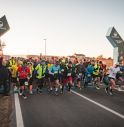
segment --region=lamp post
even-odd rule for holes
[[[3,56],[3,49],[6,45],[4,41],[3,43],[0,39],[0,55]]]
[[[48,39],[42,39],[45,40],[45,58],[46,56],[46,40]]]

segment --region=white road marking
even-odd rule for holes
[[[18,94],[16,92],[15,97],[15,103],[16,117],[17,127],[24,127],[24,125],[22,115],[20,104]]]
[[[124,115],[121,114],[103,105],[99,103],[94,101],[89,98],[78,93],[72,90],[71,89],[72,93],[73,93],[83,98],[88,101],[89,101],[94,104],[108,111],[121,118],[124,119]]]

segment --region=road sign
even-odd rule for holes
[[[10,28],[5,15],[4,16],[0,18],[0,37],[7,32]]]
[[[113,56],[114,60],[114,63],[119,62],[121,63],[124,59],[124,42],[120,35],[119,34],[114,27],[110,27],[108,31],[106,36],[107,38],[114,48]]]

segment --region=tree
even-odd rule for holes
[[[101,55],[96,58],[102,59],[103,57],[103,55]]]

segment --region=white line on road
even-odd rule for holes
[[[15,105],[16,113],[16,117],[17,127],[24,127],[24,123],[23,122],[21,109],[18,95],[16,92],[15,97]]]
[[[78,93],[72,90],[71,90],[73,93],[85,99],[86,100],[87,100],[96,105],[108,111],[121,118],[124,119],[124,115],[121,114],[103,105],[99,103],[94,101],[89,98]]]

